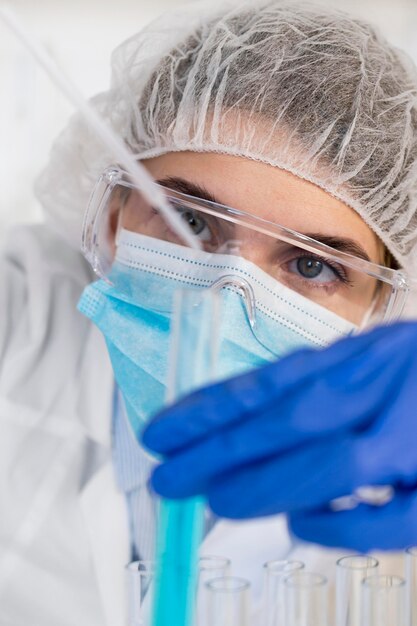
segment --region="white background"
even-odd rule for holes
[[[40,219],[41,211],[32,194],[33,180],[46,162],[51,142],[72,112],[72,108],[1,22],[0,24],[0,229],[13,222]],[[165,10],[184,3],[170,0],[13,0],[13,7],[33,36],[39,39],[86,97],[107,88],[110,76],[109,63],[111,50],[123,40],[133,34],[154,17]],[[392,42],[407,50],[417,63],[417,0],[342,0],[336,5],[377,23]],[[336,4],[328,0],[326,4]]]

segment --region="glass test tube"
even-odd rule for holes
[[[336,564],[336,626],[360,626],[361,622],[361,605],[362,583],[364,579],[377,574],[379,563],[375,558],[364,555],[354,555],[350,556],[346,556],[338,560]]]
[[[403,578],[396,576],[371,576],[362,582],[363,591],[362,618],[361,626],[407,626],[406,615],[406,584]]]
[[[135,561],[130,563],[126,567],[127,597],[128,621],[128,626],[148,626],[150,617],[152,585],[155,573],[155,563],[151,561]]]
[[[245,579],[234,577],[224,577],[211,580],[206,583],[207,597],[207,626],[249,626],[250,620],[250,583]]]
[[[408,614],[410,617],[410,626],[417,626],[417,547],[411,547],[406,550],[406,566],[407,596]]]
[[[293,560],[272,560],[264,563],[264,587],[262,617],[263,626],[282,626],[285,624],[284,617],[284,602],[283,581],[290,573],[300,570],[304,568],[304,562]]]
[[[301,571],[297,571],[284,579],[283,584],[284,588],[285,626],[328,626],[328,604],[327,579],[320,574]]]
[[[229,575],[231,563],[230,559],[224,557],[214,556],[205,556],[199,558],[198,567],[197,605],[196,612],[198,626],[206,626],[208,623],[207,610],[207,594],[206,583],[213,579],[223,578]]]
[[[152,626],[193,626],[195,622],[196,598],[198,571],[198,552],[203,534],[205,501],[200,497],[194,497],[178,501],[161,499],[157,527],[157,566],[152,621]],[[188,288],[179,290],[175,295],[171,344],[170,348],[167,402],[171,402],[201,386],[214,381],[217,369],[218,344],[219,296],[210,289],[200,289]]]

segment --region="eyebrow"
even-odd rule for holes
[[[341,252],[347,253],[363,259],[371,263],[371,259],[363,247],[351,238],[347,238],[335,236],[329,236],[318,233],[305,233],[306,236]]]
[[[337,236],[325,235],[321,233],[310,232],[312,233],[302,233],[303,235],[341,252],[347,253],[371,262],[371,259],[363,247],[353,239]],[[176,177],[172,176],[157,180],[158,184],[184,194],[218,204],[224,204],[203,186],[201,184],[193,183],[180,177]]]
[[[199,184],[193,183],[182,178],[178,177],[168,177],[155,181],[159,184],[163,186],[198,199],[198,198],[218,204],[224,204],[218,199],[203,186]]]

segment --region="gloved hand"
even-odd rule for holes
[[[205,493],[213,511],[220,516],[240,519],[287,512],[293,532],[305,540],[362,551],[373,549],[397,549],[417,543],[417,323],[400,323],[392,326],[381,327],[363,335],[344,339],[323,350],[303,350],[249,373],[200,390],[159,414],[144,431],[143,442],[146,447],[164,456],[166,460],[155,471],[152,479],[154,490],[166,497],[177,499]],[[377,507],[362,504],[353,510],[334,512],[328,504],[334,499],[352,493],[360,486],[386,484],[395,486],[395,497],[387,506]]]

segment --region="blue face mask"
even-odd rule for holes
[[[283,286],[255,265],[238,256],[222,254],[210,254],[145,236],[121,231],[117,253],[110,277],[112,285],[102,280],[90,285],[85,289],[78,306],[80,311],[94,322],[105,337],[117,383],[124,397],[127,412],[134,431],[138,436],[148,419],[161,408],[165,401],[170,333],[174,294],[179,288],[192,287],[199,289],[209,288],[214,284],[221,288],[220,345],[217,371],[219,379],[238,374],[280,357],[297,348],[309,346],[321,347],[353,331],[355,327],[345,320]]]

